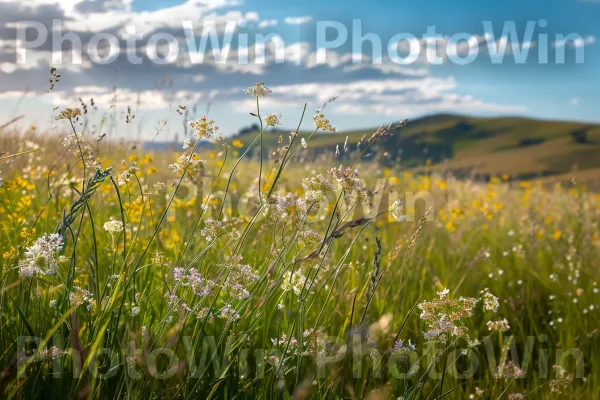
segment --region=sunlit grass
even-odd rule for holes
[[[4,181],[0,189],[0,351],[0,393],[7,398],[252,398],[457,398],[550,398],[560,390],[566,398],[593,398],[598,390],[598,276],[600,197],[575,183],[565,187],[513,181],[506,175],[483,182],[462,180],[425,168],[421,174],[360,160],[367,151],[377,151],[378,139],[398,133],[395,127],[385,127],[364,138],[356,151],[346,153],[342,142],[337,152],[310,164],[303,161],[315,132],[335,130],[320,110],[314,117],[315,131],[301,136],[298,130],[280,139],[276,151],[261,146],[263,130],[248,142],[195,152],[200,140],[217,140],[218,126],[207,117],[191,124],[197,135],[178,153],[149,153],[78,132],[82,116],[72,109],[59,114],[65,129],[73,129],[61,145],[56,140],[22,141],[1,166]],[[258,85],[248,90],[258,100],[255,113],[264,131],[278,124],[278,115],[261,116],[259,104],[268,89]]]

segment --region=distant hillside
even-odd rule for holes
[[[600,125],[583,123],[539,120],[517,117],[486,118],[442,114],[412,120],[395,135],[380,143],[377,150],[387,152],[390,160],[398,161],[405,167],[420,167],[429,160],[434,165],[444,162],[444,167],[460,175],[476,174],[482,176],[508,174],[515,178],[526,178],[556,175],[600,168]],[[335,150],[336,144],[342,146],[347,135],[351,145],[355,145],[364,134],[370,135],[375,129],[336,133],[318,134],[311,140],[309,149],[315,154]],[[266,148],[278,148],[277,139],[280,133],[265,133],[263,141]],[[238,140],[248,145],[254,137],[255,131],[228,138],[229,143]],[[287,143],[287,132],[281,132]],[[600,175],[587,173],[587,177]]]

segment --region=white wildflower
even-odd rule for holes
[[[392,217],[397,221],[401,222],[405,220],[405,215],[403,214],[403,210],[404,208],[401,200],[399,199],[398,199],[391,205],[390,210]]]
[[[337,129],[331,125],[330,121],[328,120],[320,110],[318,110],[313,118],[314,122],[318,129],[320,129],[327,132],[336,132]]]
[[[497,312],[499,307],[499,301],[497,297],[492,294],[488,291],[486,291],[483,295],[483,309],[487,311],[490,311]]]
[[[300,272],[296,271],[292,273],[291,271],[287,271],[284,275],[281,285],[281,289],[285,292],[292,290],[296,295],[300,296],[302,291],[305,286],[307,278],[302,274]]]
[[[501,319],[503,320],[493,321],[489,321],[487,322],[487,326],[490,331],[495,331],[504,332],[509,331],[510,327],[507,320],[505,319]]]
[[[184,171],[190,174],[196,173],[204,169],[206,165],[206,161],[198,159],[194,155],[190,157],[190,155],[186,154],[180,155],[175,163],[168,165],[174,172],[181,175]]]
[[[272,126],[279,125],[280,123],[281,114],[275,113],[270,113],[265,116],[264,121],[265,122],[267,126]]]
[[[104,230],[112,234],[114,233],[118,233],[123,231],[123,223],[111,217],[111,218],[108,222],[104,223],[104,227],[103,225]]]
[[[34,242],[31,246],[27,247],[24,253],[24,258],[19,264],[19,275],[23,277],[31,277],[37,274],[46,275],[52,275],[56,273],[58,269],[58,257],[57,253],[63,249],[63,237],[57,234],[45,234]]]
[[[71,134],[64,138],[62,143],[64,147],[70,147],[77,144],[81,144],[83,142],[82,135],[81,133],[71,133]]]
[[[272,92],[270,89],[264,86],[264,83],[257,83],[253,86],[252,86],[245,90],[245,93],[252,96],[257,98],[260,97],[265,97],[269,96]]]
[[[214,135],[218,133],[219,129],[214,120],[208,119],[205,115],[197,121],[190,122],[190,126],[195,129],[195,133],[198,138],[205,138],[210,139]]]
[[[116,180],[119,186],[121,186],[125,185],[130,181],[131,177],[136,175],[136,174],[139,170],[135,162],[131,166],[123,171],[118,175]]]

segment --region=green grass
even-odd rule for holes
[[[361,162],[355,152],[308,162],[309,151],[293,145],[276,156],[267,151],[262,162],[242,149],[209,156],[203,168],[174,175],[167,167],[180,154],[139,152],[132,154],[111,142],[95,144],[93,152],[102,161],[101,172],[81,165],[81,150],[96,136],[86,133],[82,142],[66,150],[51,140],[39,141],[40,150],[12,158],[12,164],[2,166],[4,182],[0,189],[0,398],[198,398],[205,399],[274,398],[465,399],[483,389],[485,399],[506,399],[511,393],[522,393],[531,399],[558,398],[550,389],[564,382],[563,398],[590,399],[600,390],[598,339],[599,310],[600,198],[577,184],[547,188],[542,182],[487,182],[442,175],[437,167],[414,175],[387,163]],[[428,140],[447,142],[438,132],[449,123],[444,119],[418,122],[391,139],[425,130]],[[27,257],[40,237],[53,232],[63,235],[64,246],[42,257]],[[343,191],[326,171],[339,164],[359,171],[368,193],[350,176]],[[327,188],[324,183],[302,188],[302,180],[320,175],[334,185],[318,208],[310,189]],[[482,299],[471,310],[460,298],[481,299],[486,291],[498,297],[498,311],[484,310]],[[406,221],[397,222],[388,211],[395,198],[405,201]],[[423,335],[442,323],[452,317],[452,327],[430,341]],[[486,323],[506,319],[511,328],[504,332],[490,331]],[[309,148],[345,135],[315,135],[309,142]],[[508,359],[523,369],[523,377],[510,378]],[[564,140],[558,129],[547,129],[548,143]],[[54,360],[40,358],[42,348],[58,347]],[[465,140],[455,154],[468,153],[478,140]],[[417,305],[437,309],[432,322]],[[563,365],[572,381],[552,370],[552,365]],[[409,194],[419,192],[426,198],[413,204]],[[499,120],[498,129],[510,129],[511,120]],[[56,259],[56,274],[43,274]],[[138,170],[122,175],[135,159]],[[37,268],[32,277],[24,276],[27,267]],[[148,194],[158,181],[167,185]],[[366,196],[368,203],[357,202],[356,195]]]

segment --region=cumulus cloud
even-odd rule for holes
[[[312,17],[310,16],[301,16],[297,17],[286,17],[284,20],[285,23],[291,25],[299,25],[306,24],[312,21]]]
[[[31,0],[24,4],[6,0],[0,0],[0,75],[0,99],[18,99],[26,88],[32,96],[48,95],[48,69],[54,64],[64,76],[51,94],[51,103],[60,106],[71,106],[79,99],[93,98],[99,107],[108,107],[115,102],[125,106],[135,104],[139,110],[157,110],[175,104],[191,104],[219,102],[239,111],[254,107],[253,101],[243,99],[242,90],[256,82],[264,82],[273,89],[273,96],[265,99],[265,107],[276,109],[295,108],[304,103],[317,107],[332,97],[340,96],[330,109],[339,114],[397,117],[418,113],[444,111],[473,111],[508,112],[522,110],[517,106],[507,106],[486,102],[465,94],[458,94],[458,84],[452,76],[435,77],[427,67],[398,65],[387,57],[376,63],[366,54],[329,51],[323,63],[319,61],[314,46],[307,42],[286,43],[276,34],[264,35],[264,46],[254,46],[259,39],[252,36],[247,43],[234,35],[229,47],[223,45],[229,23],[233,22],[233,33],[265,33],[264,29],[278,25],[278,19],[262,19],[257,11],[241,11],[239,0],[187,0],[180,4],[151,11],[135,11],[130,0]],[[49,31],[49,39],[36,49],[27,49],[27,63],[16,63],[17,49],[15,23],[24,19],[38,21]],[[115,52],[114,60],[106,64],[94,62],[85,51],[78,63],[72,56],[79,47],[85,48],[97,33],[109,34],[117,38],[116,46],[100,45],[101,55],[106,57]],[[205,44],[205,57],[199,62],[194,62],[188,53],[190,38],[182,28],[181,21],[190,21],[195,28],[191,37],[197,50],[201,42],[199,38],[207,21],[213,21],[218,34],[214,44],[209,37]],[[52,19],[62,20],[63,36],[60,48],[54,48],[51,40],[58,37],[52,26]],[[149,52],[148,40],[156,34],[167,34],[174,38],[173,44],[164,40],[156,42],[153,50]],[[313,19],[309,16],[286,17],[282,22],[292,25],[307,24]],[[456,43],[456,52],[462,54],[469,45],[481,45],[485,37],[475,37],[468,43]],[[168,58],[174,50],[178,53],[173,62],[156,62]],[[134,34],[139,39],[134,47],[129,45]],[[225,51],[215,55],[217,48]],[[63,63],[55,65],[60,57]]]
[[[277,26],[278,24],[278,20],[274,19],[269,19],[261,21],[260,21],[258,25],[258,28],[263,29],[268,27]]]

